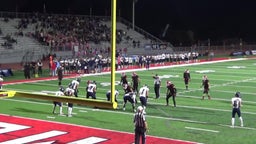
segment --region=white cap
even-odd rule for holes
[[[143,109],[143,107],[142,106],[138,106],[137,111],[142,111]]]

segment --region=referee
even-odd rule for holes
[[[160,91],[161,81],[157,73],[154,77],[153,75],[154,83],[154,85],[155,97],[156,95],[155,99],[158,99],[160,96]]]
[[[134,116],[134,120],[133,120],[135,128],[135,144],[140,144],[140,137],[141,139],[141,144],[145,144],[146,140],[146,133],[148,130],[148,126],[146,121],[145,116],[143,113],[143,107],[141,106],[140,105],[137,109],[137,111]]]

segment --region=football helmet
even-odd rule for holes
[[[62,92],[66,91],[65,90],[63,86],[62,86],[58,89]]]
[[[81,78],[77,78],[76,80],[80,83],[81,82]]]
[[[236,92],[235,95],[237,97],[241,97],[241,93],[240,92]]]

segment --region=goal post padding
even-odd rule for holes
[[[115,102],[111,102],[102,100],[92,99],[81,98],[64,96],[57,96],[49,94],[38,93],[34,92],[34,93],[14,91],[0,91],[0,96],[3,97],[9,98],[12,97],[21,97],[28,98],[45,100],[50,101],[67,102],[82,105],[93,107],[102,108],[112,109],[116,109],[117,107],[117,103]],[[4,96],[1,96],[2,95]]]

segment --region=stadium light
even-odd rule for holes
[[[139,1],[137,0],[133,0],[132,8],[133,6],[132,11],[132,27],[134,31],[135,25],[135,4]]]

